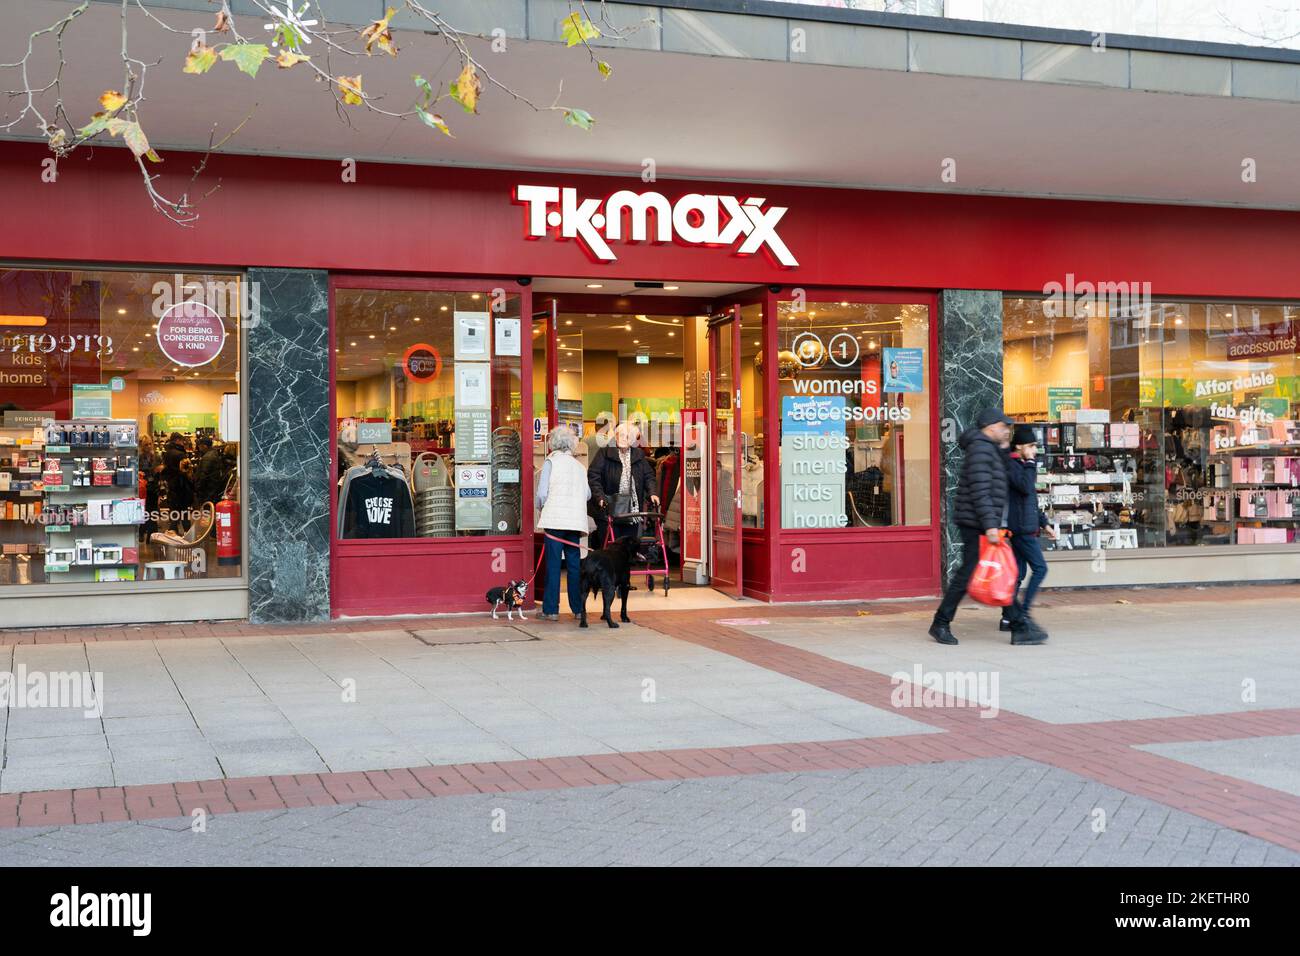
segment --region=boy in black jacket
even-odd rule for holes
[[[1039,536],[1045,530],[1049,537],[1055,538],[1055,533],[1038,504],[1036,487],[1037,467],[1037,436],[1029,425],[1017,425],[1012,436],[1013,453],[1007,460],[1009,503],[1007,527],[1012,533],[1011,544],[1018,563],[1018,593],[1027,571],[1032,572],[1022,600],[1014,604],[1019,610],[1019,617],[1032,624],[1029,613],[1034,597],[1047,573]],[[1000,630],[1011,631],[1014,619],[1011,607],[1003,610]]]

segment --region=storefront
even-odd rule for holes
[[[113,268],[5,267],[0,272],[0,592],[6,599],[6,625],[224,616],[246,605],[240,532],[243,336],[246,287],[238,273],[206,274]]]
[[[77,548],[78,534],[5,534],[6,558],[26,557],[28,580],[3,585],[6,595],[54,600],[9,603],[16,622],[74,623],[93,595],[98,621],[202,617],[305,620],[344,615],[480,610],[487,587],[531,574],[535,556],[532,499],[539,435],[559,420],[592,432],[601,412],[666,425],[670,438],[702,425],[710,437],[699,468],[709,497],[702,515],[704,573],[719,590],[779,601],[936,594],[953,551],[945,514],[959,462],[954,438],[980,407],[997,403],[1042,428],[1047,457],[1041,494],[1072,546],[1054,554],[1053,584],[1300,579],[1300,548],[1291,529],[1294,449],[1293,303],[1300,303],[1300,216],[1276,212],[748,185],[367,165],[356,182],[340,183],[337,163],[214,156],[223,187],[194,229],[182,230],[146,210],[132,167],[114,155],[60,177],[58,206],[21,186],[40,150],[0,147],[0,198],[23,229],[0,237],[6,280],[6,357],[25,361],[32,336],[12,318],[44,319],[60,365],[49,395],[7,387],[0,399],[20,411],[136,424],[135,456],[143,436],[179,431],[185,447],[211,431],[236,477],[220,496],[239,505],[238,565],[190,552],[178,578],[153,581],[151,530],[138,540],[134,580],[100,580],[94,568],[54,570],[48,552]],[[189,367],[157,339],[154,283],[181,274],[181,282],[239,282],[244,309],[218,314],[225,341],[214,359]],[[1148,310],[1075,312],[1076,298],[1043,307],[1055,283],[1112,283],[1120,273],[1150,290]],[[25,276],[39,276],[57,296],[23,300]],[[592,316],[584,345],[564,344]],[[108,407],[76,405],[107,392]],[[662,383],[681,370],[676,394]]]

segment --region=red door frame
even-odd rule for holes
[[[337,392],[335,352],[337,345],[335,295],[341,289],[449,292],[486,292],[499,288],[520,296],[520,321],[532,315],[532,289],[501,277],[410,277],[330,273],[328,292],[329,421],[330,435],[326,482],[330,521],[330,596],[331,616],[340,617],[344,609],[354,615],[379,615],[424,610],[420,602],[395,608],[370,607],[360,603],[341,610],[339,600],[340,562],[347,558],[378,554],[407,556],[458,556],[470,548],[490,554],[501,548],[510,570],[497,576],[503,579],[522,570],[526,578],[533,568],[533,471],[531,463],[531,437],[523,433],[532,420],[532,342],[521,343],[521,416],[520,533],[515,535],[489,535],[469,537],[358,540],[341,540],[337,534]],[[432,592],[424,612],[480,610],[482,600],[467,606],[451,605]]]
[[[779,439],[780,417],[779,379],[775,371],[775,360],[769,363],[765,382],[768,438],[765,442],[764,470],[769,559],[771,572],[771,600],[804,600],[851,595],[833,590],[824,592],[799,586],[800,580],[783,571],[782,550],[788,547],[805,547],[822,543],[848,543],[868,547],[879,544],[929,541],[931,553],[927,570],[931,584],[918,593],[933,593],[939,590],[941,563],[940,487],[939,352],[938,294],[934,291],[800,286],[809,302],[826,301],[889,305],[920,304],[929,308],[928,350],[929,354],[930,468],[931,505],[929,526],[897,526],[884,528],[784,529],[780,505]],[[778,352],[778,301],[790,297],[792,286],[764,290],[764,354],[775,356]],[[897,590],[886,588],[880,592],[885,595],[911,594],[914,589]],[[870,582],[856,588],[855,596],[861,597]]]
[[[709,319],[707,333],[709,364],[708,420],[709,424],[710,473],[709,556],[710,581],[715,590],[740,598],[744,587],[744,528],[740,501],[742,452],[740,414],[744,398],[740,383],[741,306],[733,304],[716,311]],[[725,503],[718,498],[718,423],[716,394],[720,361],[720,344],[722,335],[730,336],[730,367],[732,426],[732,466],[733,488],[738,496]],[[734,580],[718,582],[717,571],[719,530],[717,519],[725,510],[731,511],[730,549],[735,555]]]

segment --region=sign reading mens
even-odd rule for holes
[[[776,231],[788,208],[775,206],[764,208],[766,200],[758,197],[740,198],[724,195],[687,194],[672,202],[660,193],[620,190],[606,199],[590,198],[580,199],[576,188],[529,185],[515,186],[513,201],[526,206],[526,234],[529,239],[544,238],[551,229],[559,239],[576,239],[597,262],[612,262],[618,258],[607,243],[614,241],[669,243],[715,247],[734,247],[735,255],[746,256],[764,249],[779,266],[794,268],[799,264]]]

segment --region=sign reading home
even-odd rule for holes
[[[604,199],[580,197],[577,188],[533,185],[515,186],[513,201],[526,207],[526,237],[539,240],[551,232],[560,240],[576,239],[597,262],[613,262],[618,258],[609,243],[623,241],[664,243],[729,248],[737,255],[747,256],[763,250],[779,265],[791,269],[799,264],[776,230],[788,207],[766,206],[765,198],[689,193],[672,202],[661,193],[620,190]]]

